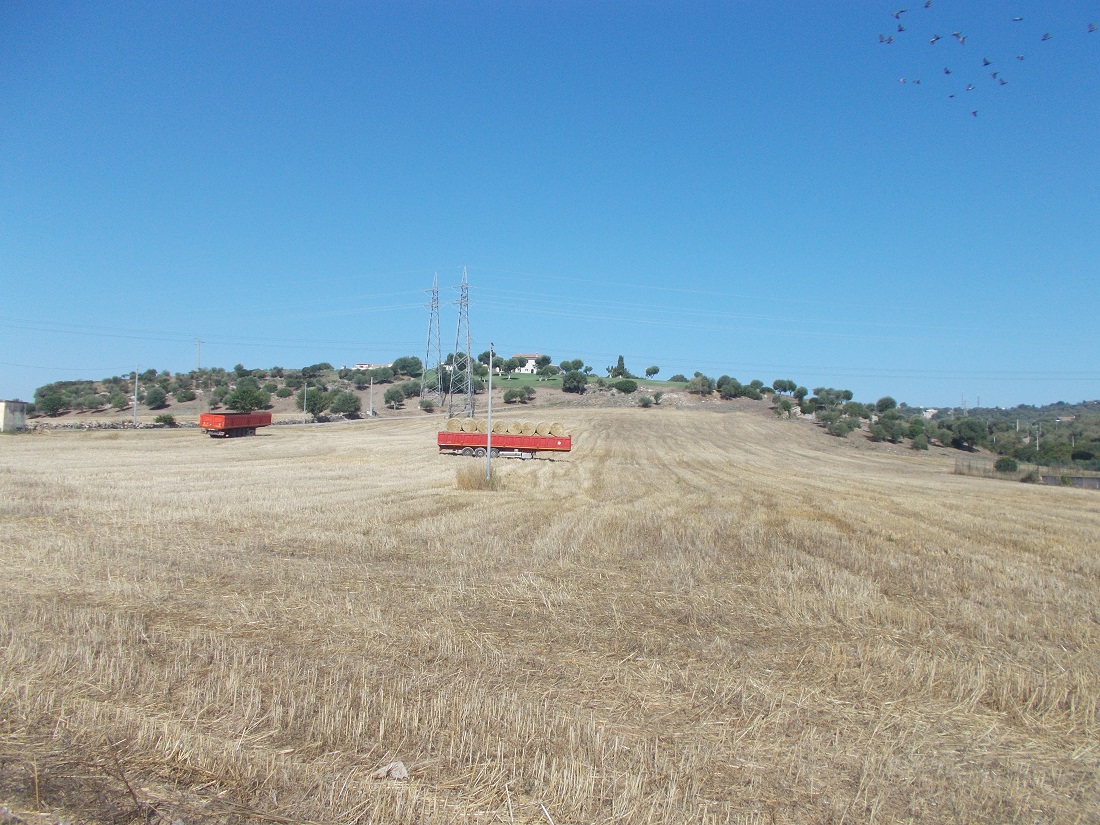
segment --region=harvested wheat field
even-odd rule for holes
[[[94,822],[357,823],[1095,822],[1100,820],[1100,497],[1093,491],[1043,487],[952,475],[950,457],[857,450],[805,424],[752,415],[661,409],[562,412],[575,451],[546,460],[497,462],[496,489],[478,489],[483,461],[435,454],[436,419],[266,429],[254,438],[214,441],[195,431],[66,433],[0,438],[0,541],[6,606],[0,614],[0,801],[21,815]],[[372,779],[371,773],[399,759],[410,780]]]

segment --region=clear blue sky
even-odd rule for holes
[[[1100,398],[1100,30],[1097,2],[915,2],[896,20],[901,3],[407,2],[0,2],[0,397],[30,397],[41,383],[124,374],[135,367],[189,371],[201,337],[203,366],[340,364],[424,354],[433,273],[447,302],[467,266],[474,348],[581,358],[601,372],[622,353],[633,372],[658,364],[663,378],[679,372],[849,388],[863,401],[888,394],[914,405],[1010,405]],[[454,348],[456,310],[448,302],[441,317],[444,354]]]

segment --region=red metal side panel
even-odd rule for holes
[[[268,426],[272,423],[272,414],[268,412],[253,412],[251,413],[204,413],[200,415],[199,426],[204,429],[211,430],[223,430],[243,428],[252,428]]]
[[[571,436],[553,436],[492,434],[491,447],[503,450],[519,449],[529,451],[533,450],[546,451],[571,451]],[[439,432],[437,438],[439,448],[454,449],[487,447],[488,435],[480,433],[465,433]]]

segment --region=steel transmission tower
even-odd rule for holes
[[[431,290],[430,316],[428,328],[426,350],[422,373],[420,393],[421,399],[430,399],[437,407],[442,407],[445,397],[443,386],[443,374],[441,348],[438,275],[433,276],[433,286]],[[428,383],[427,376],[429,369],[435,369],[435,381]]]
[[[464,266],[461,285],[458,287],[460,296],[457,302],[459,313],[452,367],[450,391],[448,398],[448,418],[457,415],[475,416],[475,407],[472,360],[471,352],[472,344],[469,323],[469,301],[467,271]]]

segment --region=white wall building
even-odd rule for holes
[[[514,371],[517,374],[535,374],[538,368],[535,363],[536,359],[542,357],[541,353],[535,353],[531,354],[515,354],[511,358],[519,359],[523,358],[527,359],[526,365]]]
[[[27,402],[16,400],[0,401],[0,432],[16,432],[26,429],[26,414]]]

